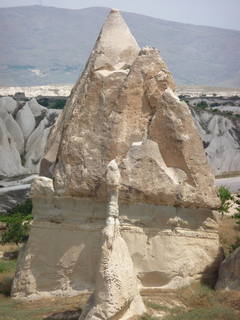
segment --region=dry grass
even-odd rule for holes
[[[169,320],[200,320],[204,319],[211,320],[236,320],[240,319],[240,292],[213,291],[210,287],[195,283],[179,290],[145,290],[142,294],[148,310],[147,314],[140,318],[143,320],[154,320],[159,318]]]
[[[3,320],[27,320],[32,320],[43,319],[47,318],[56,313],[62,313],[68,311],[68,313],[74,313],[78,310],[82,309],[87,300],[89,295],[83,294],[73,297],[65,298],[55,298],[43,299],[35,301],[17,301],[0,295],[0,306],[1,304],[0,313],[0,319]]]
[[[219,239],[220,243],[222,246],[226,255],[229,254],[230,249],[230,245],[235,243],[235,240],[237,236],[240,236],[240,226],[235,222],[237,221],[230,216],[226,215],[225,214],[221,220],[220,218],[219,229]]]
[[[216,179],[228,178],[232,177],[236,177],[240,176],[240,171],[235,171],[231,172],[225,172],[221,174],[215,176]]]

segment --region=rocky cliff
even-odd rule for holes
[[[222,255],[218,240],[218,222],[212,210],[220,205],[213,174],[205,156],[202,141],[197,131],[190,111],[186,103],[179,100],[175,93],[174,81],[158,51],[150,46],[140,49],[118,11],[113,9],[104,24],[84,71],[74,87],[66,106],[54,125],[46,145],[44,158],[41,163],[40,176],[33,181],[31,191],[34,218],[28,243],[20,255],[12,292],[13,296],[19,298],[27,297],[31,299],[56,295],[71,295],[96,288],[91,310],[98,312],[115,309],[102,318],[107,319],[116,312],[119,320],[136,296],[137,288],[175,288],[197,280],[215,277]],[[116,307],[112,303],[112,292],[118,293],[119,301]],[[131,268],[125,273],[125,261],[132,261]],[[120,259],[123,250],[126,259]],[[126,282],[127,278],[131,279],[131,285]],[[116,247],[122,248],[120,254]],[[118,273],[113,277],[112,271]]]

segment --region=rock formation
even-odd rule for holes
[[[239,126],[240,126],[239,121],[231,119],[222,115],[215,115],[212,113],[200,110],[195,109],[192,109],[192,111],[195,123],[198,131],[202,139],[205,149],[206,156],[214,174],[216,175],[225,172],[240,171],[240,153],[239,149],[240,147]]]
[[[50,110],[38,104],[35,98],[23,104],[18,104],[12,97],[2,97],[0,100],[0,176],[12,176],[39,172],[40,163],[44,153],[44,149],[48,135],[55,118],[58,116],[59,110]]]
[[[140,315],[145,312],[145,308],[137,286],[137,280],[134,272],[132,260],[127,246],[120,233],[120,227],[118,205],[118,188],[120,180],[120,172],[116,163],[113,159],[107,167],[107,175],[106,180],[108,188],[108,201],[106,225],[102,232],[99,248],[98,263],[96,274],[95,287],[94,293],[90,296],[89,300],[84,308],[81,316],[78,320],[110,319],[113,317],[116,319],[129,319],[135,315]]]
[[[235,290],[240,291],[240,247],[239,247],[232,252],[221,264],[219,269],[219,273],[218,280],[215,286],[216,290]]]
[[[31,299],[56,295],[71,295],[94,290],[92,305],[94,310],[103,310],[103,301],[115,291],[121,309],[133,302],[133,308],[138,302],[136,279],[140,288],[175,288],[187,284],[191,281],[215,277],[223,255],[218,240],[218,223],[212,210],[220,205],[214,178],[204,152],[201,139],[197,132],[188,106],[177,98],[173,79],[157,49],[148,47],[140,49],[117,10],[112,10],[104,24],[84,71],[74,87],[63,111],[51,131],[45,150],[45,156],[41,163],[40,175],[32,182],[31,193],[34,207],[33,211],[34,217],[28,242],[20,257],[12,291],[13,296],[19,298],[30,297]],[[124,249],[123,265],[112,263],[116,256],[121,257]],[[127,290],[122,297],[117,285],[123,286]],[[124,271],[126,261],[130,267],[128,271]],[[116,309],[102,319],[107,319]],[[111,170],[119,174],[111,176]],[[109,278],[105,266],[110,270]],[[125,279],[131,279],[127,285]],[[108,280],[112,287],[107,287]]]

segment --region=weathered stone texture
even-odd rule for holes
[[[115,259],[116,255],[122,256],[122,251],[107,252],[105,236],[101,237],[107,217],[107,223],[119,220],[118,235],[112,245],[129,252],[128,261],[132,260],[133,269],[128,276],[135,275],[141,288],[152,287],[175,288],[197,280],[215,277],[219,265],[222,259],[222,253],[218,239],[218,222],[212,210],[220,205],[214,178],[205,156],[201,140],[194,125],[188,106],[177,98],[173,79],[161,57],[158,50],[147,47],[140,50],[117,10],[112,10],[105,23],[84,71],[73,89],[66,106],[53,128],[46,146],[44,159],[41,165],[41,177],[35,178],[31,191],[34,207],[33,211],[34,217],[29,240],[19,264],[13,287],[13,295],[19,298],[29,296],[33,298],[52,295],[70,295],[96,288],[94,275],[101,277],[102,261],[97,269],[97,259],[99,252],[106,254],[109,263]],[[118,273],[118,266],[114,266],[113,271]],[[119,271],[123,278],[128,275]],[[101,284],[98,291],[101,297]]]
[[[239,247],[232,252],[221,264],[219,270],[218,280],[215,287],[216,290],[235,290],[240,291],[240,247]]]

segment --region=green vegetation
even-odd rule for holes
[[[16,260],[5,260],[1,261],[0,259],[0,273],[5,273],[16,269]]]
[[[38,100],[38,102],[37,100],[38,104],[43,105],[41,106],[48,107],[49,105],[49,101],[47,100]]]
[[[15,243],[18,247],[18,244],[22,242],[26,242],[29,236],[30,222],[33,218],[31,214],[32,210],[32,203],[31,199],[27,199],[23,204],[18,204],[6,213],[0,213],[0,221],[6,224],[6,231],[4,231],[1,237],[0,244],[4,245],[7,243]]]
[[[222,203],[220,209],[219,207],[219,211],[222,215],[222,217],[224,213],[228,213],[230,208],[232,205],[231,201],[234,200],[234,199],[229,190],[230,189],[225,186],[221,185],[219,188],[219,195]]]
[[[238,318],[234,315],[234,311],[227,307],[221,306],[211,306],[213,307],[205,308],[205,307],[197,309],[190,310],[187,312],[181,314],[173,315],[169,316],[163,319],[170,320],[200,320],[204,319],[211,320],[221,319],[228,320],[237,320]]]
[[[149,300],[145,299],[145,304],[148,310],[147,313],[140,318],[142,320],[158,320],[157,313],[162,313],[161,319],[168,320],[200,320],[204,319],[211,320],[215,320],[219,319],[226,320],[235,320],[239,319],[240,304],[239,306],[240,293],[236,291],[236,295],[226,291],[216,291],[207,285],[203,285],[198,283],[195,283],[177,290],[169,290],[155,292],[149,293]]]
[[[58,109],[62,109],[64,108],[66,104],[66,100],[64,99],[58,99],[54,102],[56,103],[51,107],[49,108]]]
[[[197,107],[199,108],[206,109],[208,106],[207,102],[202,100],[202,101],[196,104]]]
[[[210,106],[211,107],[221,106],[220,105],[220,104],[216,102],[215,103],[211,103]]]

